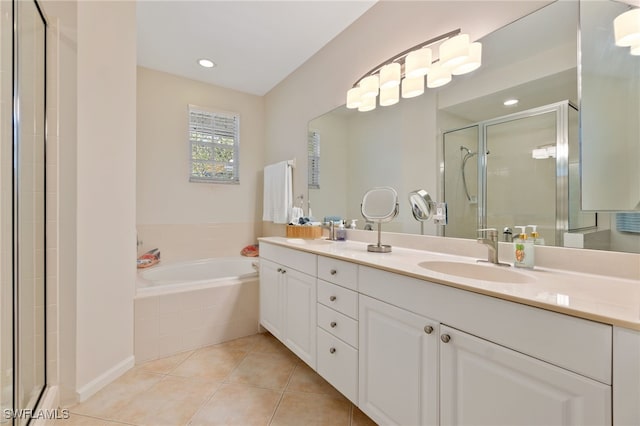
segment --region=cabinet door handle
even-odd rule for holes
[[[337,325],[338,324],[334,321],[333,320],[330,324],[331,329],[332,328],[335,328]]]
[[[451,340],[451,339],[450,335],[446,334],[442,334],[444,335],[441,335],[441,338],[442,342],[447,343]]]
[[[336,352],[336,348],[332,347],[329,349],[329,351],[332,355],[333,354]]]
[[[277,271],[278,272],[280,273],[284,270],[282,268],[278,268]]]
[[[424,330],[426,334],[431,334],[433,331],[434,330],[432,326],[428,325],[424,327]]]
[[[335,296],[330,296],[329,300],[332,301],[336,301],[337,297]]]
[[[285,269],[282,269],[281,273],[284,274],[287,272]]]
[[[331,275],[335,275],[337,274],[337,270],[333,269],[331,271],[330,269],[330,273]]]

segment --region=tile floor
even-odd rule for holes
[[[54,426],[97,425],[275,425],[314,425],[349,426],[376,425],[370,419],[270,334],[259,334],[216,345],[206,347],[138,365],[85,402],[70,407],[70,419],[50,422]]]

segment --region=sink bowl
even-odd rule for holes
[[[320,245],[332,244],[334,242],[329,240],[323,239],[311,239],[293,238],[289,238],[286,240],[288,243],[302,245],[307,245],[311,246]]]
[[[528,283],[533,282],[537,279],[528,275],[503,266],[497,266],[490,264],[469,263],[450,261],[426,261],[418,264],[421,267],[432,271],[449,275],[479,280],[506,283]]]

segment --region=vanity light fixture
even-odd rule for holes
[[[410,98],[424,94],[425,79],[427,88],[438,88],[452,81],[452,75],[462,75],[478,69],[482,63],[482,47],[480,42],[470,43],[468,34],[464,34],[458,29],[419,44],[396,55],[372,69],[359,79],[347,93],[346,108],[370,111],[376,108],[378,94],[380,106],[389,106],[398,103],[400,95],[404,98]],[[434,61],[433,54],[433,46],[440,42],[439,51],[439,58]]]
[[[614,19],[614,29],[615,43],[617,46],[630,47],[630,53],[636,56],[640,56],[640,8],[636,8],[624,12]]]
[[[198,60],[198,64],[203,67],[206,68],[212,68],[216,66],[216,64],[212,61],[208,59],[204,58],[202,58]]]
[[[504,106],[513,106],[518,104],[519,102],[519,100],[517,99],[507,99],[509,100],[505,100],[503,103]]]

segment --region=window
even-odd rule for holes
[[[190,105],[189,110],[190,171],[189,182],[230,183],[239,183],[239,115],[232,113],[216,112]]]
[[[319,189],[320,187],[319,183],[320,165],[320,134],[315,131],[310,131],[308,134],[308,187],[314,189]]]

